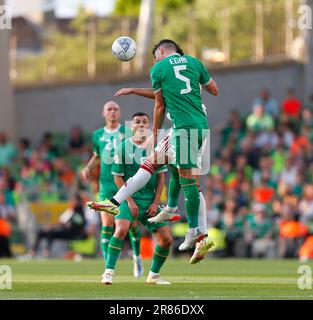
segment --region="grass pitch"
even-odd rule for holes
[[[269,260],[207,259],[196,265],[190,265],[188,259],[169,259],[165,264],[162,271],[162,276],[172,282],[172,286],[157,286],[145,284],[145,280],[151,261],[144,261],[145,277],[136,280],[132,275],[132,260],[119,260],[117,267],[113,286],[102,286],[100,282],[103,266],[103,260],[84,260],[80,262],[57,260],[30,261],[0,260],[0,265],[8,265],[12,268],[13,280],[11,290],[0,290],[0,299],[194,299],[198,300],[203,299],[211,300],[218,299],[313,299],[313,289],[307,290],[298,289],[297,282],[300,275],[297,273],[300,263],[296,260]],[[313,269],[313,262],[305,263]]]

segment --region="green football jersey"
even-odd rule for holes
[[[110,130],[106,129],[106,127],[98,129],[93,132],[93,150],[100,158],[100,166],[99,189],[100,199],[103,200],[114,195],[117,191],[117,188],[114,182],[114,178],[111,173],[112,166],[114,161],[114,157],[115,151],[117,147],[124,139],[132,136],[132,131],[130,128],[123,125],[120,125],[116,130]]]
[[[201,85],[207,85],[211,80],[211,76],[200,60],[188,55],[181,56],[177,53],[169,56],[166,58],[156,63],[150,70],[150,75],[153,91],[156,92],[162,90],[162,95],[168,112],[169,112],[174,128],[195,128],[207,126],[207,117],[206,112],[202,105],[201,92]]]
[[[146,149],[141,146],[134,143],[132,138],[129,138],[121,143],[117,148],[114,159],[114,163],[112,167],[112,175],[124,176],[124,181],[127,181],[130,177],[134,176],[148,155]],[[157,180],[157,173],[166,172],[168,167],[163,166],[155,172],[151,177],[147,184],[142,188],[131,196],[135,200],[151,201],[154,199]]]

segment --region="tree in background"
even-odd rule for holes
[[[155,0],[155,12],[153,24],[153,37],[147,53],[146,69],[153,65],[153,58],[150,54],[153,44],[164,38],[171,38],[178,42],[186,52],[204,60],[203,52],[214,51],[221,52],[225,57],[224,62],[232,62],[250,61],[258,58],[260,62],[265,56],[286,54],[286,16],[286,3],[292,3],[294,17],[301,0],[241,0]],[[31,81],[70,79],[115,75],[122,71],[130,73],[133,61],[127,64],[119,62],[111,53],[111,45],[115,38],[126,34],[136,39],[136,29],[141,0],[117,0],[112,16],[105,19],[96,17],[82,9],[70,25],[73,30],[71,34],[63,33],[54,29],[46,32],[46,39],[43,53],[39,55],[30,55],[17,60],[18,80]],[[296,30],[291,30],[292,35],[296,36]]]
[[[285,10],[286,0],[238,0],[234,1],[228,0],[156,0],[153,43],[162,38],[173,38],[183,46],[186,52],[201,57],[202,51],[206,48],[217,49],[225,52],[230,62],[249,60],[255,56],[259,44],[257,41],[257,23],[262,23],[260,27],[263,36],[262,43],[264,55],[283,54],[285,49],[285,36],[284,31],[286,27],[285,14]],[[131,0],[127,1],[117,0],[114,13],[116,15],[123,15],[138,16],[140,7],[141,0]],[[293,11],[295,12],[300,0],[295,0]],[[257,8],[261,8],[262,12],[258,13]]]

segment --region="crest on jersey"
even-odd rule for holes
[[[118,41],[120,45],[126,53],[128,51],[131,45],[131,40],[127,38],[122,38],[118,40]]]

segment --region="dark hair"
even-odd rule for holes
[[[20,138],[19,143],[25,147],[26,148],[30,148],[31,144],[29,139],[27,138]]]
[[[170,48],[174,50],[181,55],[184,55],[184,53],[180,46],[175,42],[173,40],[167,39],[161,39],[153,48],[152,53],[154,56],[155,58],[155,53],[157,50],[161,45],[167,48]]]
[[[43,135],[43,140],[50,139],[52,139],[53,136],[51,132],[45,132]]]
[[[150,121],[150,119],[149,115],[143,112],[137,112],[132,115],[132,119],[133,119],[138,116],[146,116]]]

